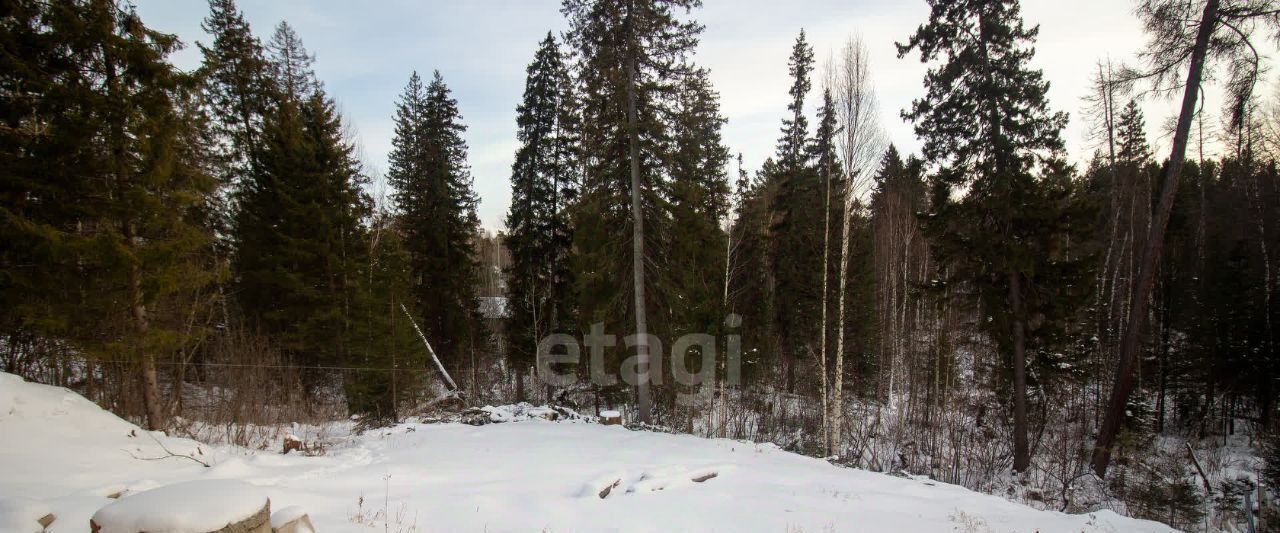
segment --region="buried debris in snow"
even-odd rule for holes
[[[563,421],[589,423],[596,422],[595,418],[587,415],[583,415],[569,408],[560,406],[535,406],[524,402],[516,404],[500,406],[489,406],[468,409],[458,414],[455,421],[475,426],[480,426],[492,423],[516,422],[530,420]]]
[[[580,493],[580,497],[596,497],[603,499],[620,492],[628,494],[655,492],[679,486],[691,486],[696,483],[702,483],[719,476],[721,472],[733,469],[734,465],[721,465],[705,467],[692,470],[682,465],[674,465],[641,474],[640,478],[623,491],[617,491],[626,477],[624,473],[612,472],[595,478],[584,485]]]
[[[618,472],[612,472],[600,476],[590,481],[584,485],[581,495],[583,497],[597,497],[601,499],[607,498],[622,482],[625,474]]]
[[[282,454],[287,454],[291,451],[296,451],[303,452],[303,444],[302,440],[292,434],[289,434],[284,437]]]
[[[925,480],[902,479],[864,470],[838,468],[818,459],[781,452],[776,446],[662,433],[622,431],[594,424],[530,422],[476,428],[460,424],[409,423],[390,437],[383,432],[357,432],[349,421],[334,421],[323,427],[327,434],[346,436],[330,440],[330,454],[321,458],[280,455],[279,435],[267,451],[222,444],[205,448],[205,459],[214,464],[212,471],[188,461],[138,461],[122,450],[146,457],[159,449],[142,430],[65,389],[24,382],[0,372],[0,435],[16,435],[0,455],[0,531],[42,531],[37,519],[51,513],[57,517],[50,530],[84,532],[91,517],[117,494],[121,503],[141,498],[147,489],[171,490],[176,482],[214,477],[250,479],[271,497],[271,510],[301,503],[311,512],[310,522],[325,531],[361,530],[344,511],[357,491],[378,489],[391,497],[389,509],[407,509],[404,520],[378,521],[376,529],[405,530],[428,519],[434,531],[519,531],[534,528],[555,531],[617,530],[620,524],[640,524],[653,531],[824,531],[843,523],[863,532],[948,531],[955,529],[957,509],[999,531],[1171,532],[1161,524],[1125,518],[1106,510],[1080,515],[1043,511],[943,483],[925,488]],[[679,476],[660,492],[626,494],[642,474]],[[225,508],[222,498],[237,498],[236,491],[203,492],[189,505],[201,511]],[[174,451],[195,450],[195,441],[156,435],[163,444]],[[375,481],[395,472],[394,483]],[[666,467],[688,465],[681,474]]]

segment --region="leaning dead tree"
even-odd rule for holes
[[[1140,4],[1138,11],[1148,33],[1149,43],[1143,54],[1149,69],[1134,76],[1154,80],[1156,91],[1171,92],[1181,88],[1183,95],[1168,162],[1162,170],[1159,203],[1153,216],[1148,235],[1141,252],[1137,278],[1131,297],[1128,319],[1121,340],[1114,383],[1103,423],[1093,450],[1092,467],[1097,475],[1104,476],[1110,461],[1111,452],[1124,420],[1127,402],[1134,387],[1134,374],[1147,325],[1151,296],[1186,156],[1191,124],[1196,115],[1202,82],[1212,77],[1216,63],[1225,66],[1225,84],[1229,98],[1227,105],[1233,121],[1241,121],[1262,69],[1262,57],[1252,41],[1259,24],[1280,35],[1280,9],[1275,0],[1206,0],[1200,3],[1181,0],[1148,0]],[[1185,83],[1178,84],[1185,67]]]
[[[402,302],[400,307],[423,342],[432,360],[446,382],[449,388],[450,392],[457,392],[458,388],[454,380],[447,371],[434,351],[430,343]]]

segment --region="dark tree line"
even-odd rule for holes
[[[293,383],[279,373],[270,388],[300,388],[308,403],[333,386],[343,391],[348,410],[378,420],[395,420],[398,409],[422,389],[425,353],[407,318],[420,320],[446,364],[455,364],[482,339],[474,296],[478,267],[472,249],[478,228],[456,106],[438,75],[424,93],[407,96],[401,155],[393,161],[394,205],[376,206],[368,191],[369,181],[335,103],[311,69],[314,60],[295,31],[283,22],[264,46],[231,0],[213,0],[203,27],[213,38],[199,47],[205,59],[197,72],[181,73],[167,62],[178,41],[144,26],[131,8],[108,0],[17,2],[5,5],[5,238],[4,255],[5,333],[11,371],[23,356],[38,362],[59,353],[88,357],[76,372],[80,384],[119,383],[120,392],[109,400],[126,413],[137,389],[147,425],[159,429],[182,408],[182,384],[224,366],[286,365],[304,370]],[[175,369],[170,380],[159,379],[157,362]],[[335,369],[372,369],[376,371],[336,373]]]

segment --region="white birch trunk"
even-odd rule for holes
[[[839,71],[835,80],[838,118],[843,128],[840,147],[845,175],[845,189],[839,281],[839,294],[837,298],[836,351],[834,363],[834,377],[829,407],[830,415],[830,439],[828,450],[829,455],[841,455],[844,411],[843,392],[844,362],[844,345],[846,314],[845,304],[848,282],[849,245],[854,208],[859,205],[857,199],[883,154],[884,140],[878,121],[875,96],[869,74],[869,51],[858,36],[849,38],[840,58]]]

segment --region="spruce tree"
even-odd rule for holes
[[[260,171],[241,193],[237,226],[237,272],[240,286],[239,297],[245,315],[266,333],[272,335],[298,364],[313,365],[342,363],[349,353],[350,310],[347,304],[356,283],[353,274],[363,258],[360,221],[366,216],[369,204],[360,187],[367,179],[361,174],[352,146],[343,140],[340,121],[332,101],[319,91],[303,102],[286,101],[268,117],[259,154]]]
[[[663,261],[667,265],[658,281],[662,286],[657,293],[670,296],[663,302],[668,314],[670,338],[674,340],[687,333],[716,333],[722,328],[722,281],[725,258],[725,235],[720,226],[729,211],[729,185],[726,170],[730,156],[722,141],[721,130],[726,120],[720,115],[718,96],[711,84],[708,70],[699,68],[693,71],[684,81],[675,99],[675,114],[671,123],[670,192],[666,204],[670,221],[668,233],[662,235]],[[683,364],[683,359],[676,359],[672,364]]]
[[[478,232],[477,199],[472,188],[472,178],[466,162],[467,147],[462,137],[465,127],[455,101],[439,72],[435,72],[431,83],[423,90],[417,75],[412,76],[397,109],[397,127],[388,179],[394,190],[391,198],[395,204],[413,279],[411,292],[412,308],[420,318],[423,331],[447,368],[455,368],[476,345],[480,332],[476,287],[479,265],[472,245]]]
[[[826,193],[819,176],[825,169],[814,168],[804,101],[810,91],[814,59],[813,50],[802,29],[793,47],[788,68],[793,81],[789,91],[788,117],[784,118],[772,170],[765,176],[772,193],[769,197],[769,220],[766,246],[768,278],[766,282],[769,353],[779,361],[786,390],[795,391],[802,354],[817,352],[815,341],[821,341],[821,286],[811,280],[822,271],[822,239],[825,213],[820,209]]]
[[[788,116],[783,119],[782,134],[778,142],[777,153],[777,163],[784,174],[799,174],[807,165],[809,160],[806,148],[808,144],[808,122],[804,108],[805,100],[812,87],[811,76],[814,66],[814,52],[812,47],[807,41],[803,28],[794,43],[787,70],[793,82],[789,90]]]
[[[199,72],[203,80],[204,101],[209,115],[214,119],[212,129],[218,140],[220,149],[218,166],[219,176],[224,185],[234,186],[257,167],[252,159],[261,134],[262,118],[270,104],[271,84],[263,46],[252,33],[248,23],[237,9],[234,0],[210,0],[210,13],[200,27],[214,38],[209,46],[197,43],[204,59]]]
[[[665,117],[669,115],[671,100],[690,68],[687,62],[702,29],[698,23],[679,18],[701,4],[696,0],[565,0],[562,10],[570,20],[569,41],[578,54],[584,172],[575,243],[579,254],[577,286],[584,323],[604,322],[607,331],[633,331],[637,336],[636,354],[623,369],[636,375],[636,399],[639,422],[651,421],[649,317],[660,318],[646,293],[651,276],[647,271],[656,254],[646,248],[647,236],[665,232],[661,203],[665,195],[663,164],[668,148]],[[618,275],[629,271],[629,280]]]
[[[1147,163],[1152,157],[1151,150],[1146,140],[1145,123],[1141,110],[1138,106],[1136,100],[1131,100],[1122,111],[1117,123],[1117,162],[1121,164],[1141,165]]]
[[[1039,29],[1023,27],[1018,0],[966,0],[958,2],[930,0],[931,16],[899,49],[900,57],[917,50],[923,62],[941,62],[931,67],[925,78],[926,97],[915,101],[904,117],[913,121],[926,160],[933,167],[931,201],[926,230],[952,282],[981,305],[981,328],[996,342],[1003,360],[1012,367],[1013,469],[1025,473],[1031,464],[1028,440],[1027,377],[1028,349],[1048,324],[1061,317],[1064,304],[1053,295],[1070,285],[1054,277],[1065,269],[1063,237],[1072,220],[1061,191],[1070,191],[1070,172],[1061,161],[1063,147],[1060,133],[1068,117],[1047,110],[1047,81],[1029,64],[1035,52],[1031,45]]]
[[[548,334],[576,326],[572,321],[570,250],[570,207],[576,193],[578,162],[576,156],[573,85],[559,46],[549,31],[528,68],[523,102],[517,108],[517,138],[521,144],[512,167],[512,203],[506,219],[507,232],[505,241],[513,262],[508,272],[508,356],[516,371],[517,395],[523,400],[523,374],[534,365],[537,343]]]
[[[275,90],[279,91],[286,100],[304,101],[320,87],[312,66],[316,58],[306,50],[300,38],[286,21],[281,21],[277,26],[266,48],[270,56],[268,71],[272,79]]]
[[[345,363],[352,354],[352,301],[358,292],[358,273],[367,256],[361,222],[368,217],[371,203],[361,188],[367,181],[354,154],[354,146],[345,140],[341,119],[331,98],[320,88],[307,64],[296,59],[310,57],[292,31],[278,31],[288,46],[275,49],[270,70],[277,73],[287,72],[298,80],[313,80],[302,90],[290,90],[282,77],[275,96],[276,107],[265,119],[261,141],[256,148],[257,171],[237,192],[238,207],[234,230],[236,251],[233,267],[239,284],[238,297],[248,322],[273,338],[296,363],[311,366]],[[308,373],[307,385],[316,385],[316,373]]]

